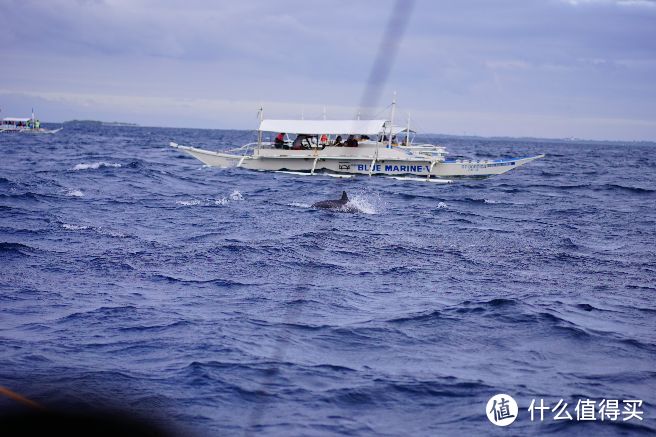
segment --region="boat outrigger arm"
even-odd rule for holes
[[[218,152],[180,145],[171,141],[170,146],[183,151],[198,159],[207,165],[221,168],[238,167],[252,170],[301,172],[312,175],[318,173],[376,175],[421,177],[428,179],[462,177],[485,177],[504,173],[539,158],[545,155],[493,160],[450,160],[446,158],[448,153],[444,147],[430,144],[413,144],[406,140],[403,144],[396,144],[394,138],[404,130],[384,120],[261,120],[257,141],[227,152]],[[263,132],[298,134],[296,147],[292,148],[290,141],[266,142],[262,141]],[[337,135],[346,137],[352,135],[361,138],[356,147],[346,147],[336,142]]]

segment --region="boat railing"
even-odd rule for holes
[[[229,149],[228,152],[244,152],[244,153],[248,152],[248,148],[253,148],[259,144],[256,142],[251,142],[237,148]],[[267,143],[262,143],[262,145],[266,144]]]

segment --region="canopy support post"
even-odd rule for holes
[[[434,160],[432,160],[431,163],[427,177],[427,181],[430,180],[431,175],[432,171],[433,168],[436,163],[436,161]]]
[[[262,105],[259,109],[258,113],[258,117],[260,124],[260,126],[258,126],[258,149],[261,145],[262,141],[262,132],[260,129],[261,124],[263,120],[263,108]]]
[[[371,177],[373,172],[374,166],[377,160],[378,151],[378,147],[377,145],[373,160],[372,161],[370,165],[369,174],[367,175]]]
[[[369,172],[368,176],[372,177],[372,173],[374,168],[375,163],[377,159],[375,156],[371,163]]]
[[[311,171],[311,175],[314,175],[315,171],[316,165],[319,159],[319,157],[316,157],[314,160],[313,165]]]
[[[388,148],[392,148],[392,143],[393,127],[395,111],[396,101],[396,91],[394,91],[393,96],[393,100],[391,105],[390,124],[390,132],[388,140]]]
[[[408,113],[407,118],[406,137],[406,146],[410,146],[410,138],[409,140],[410,134],[410,113]]]

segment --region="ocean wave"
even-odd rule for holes
[[[88,311],[77,311],[62,317],[56,320],[56,324],[66,325],[72,323],[83,323],[102,324],[107,320],[111,320],[115,322],[128,319],[135,320],[140,320],[140,312],[139,308],[133,305],[120,305],[118,306],[104,306],[87,310]]]
[[[66,196],[73,197],[83,197],[84,195],[84,194],[81,190],[77,189],[73,189],[66,192]]]
[[[126,238],[130,235],[112,229],[100,226],[101,227],[96,227],[87,225],[66,223],[62,223],[61,226],[64,229],[68,231],[92,231],[99,235],[111,237],[116,238]]]
[[[655,193],[656,189],[639,187],[635,186],[629,186],[618,184],[607,184],[599,187],[599,189],[605,190],[616,191],[624,191],[636,194],[648,194]]]
[[[187,207],[192,206],[208,207],[219,206],[227,206],[231,202],[240,201],[244,200],[243,196],[237,191],[232,193],[229,197],[223,197],[212,199],[192,199],[178,200],[174,202],[178,205]]]
[[[43,198],[49,197],[48,196],[38,193],[30,191],[19,193],[12,193],[8,194],[4,193],[0,193],[0,198],[6,198],[20,201],[21,200],[30,200],[39,201]]]
[[[194,326],[191,322],[184,320],[158,325],[141,325],[124,327],[120,327],[118,331],[127,332],[162,332],[174,329],[184,328]]]
[[[483,204],[488,203],[485,198],[478,198],[464,197],[462,200],[462,201],[472,203],[479,203]]]
[[[17,254],[26,256],[34,253],[38,250],[33,247],[26,244],[19,243],[13,242],[0,242],[0,254]]]
[[[494,299],[479,301],[470,301],[468,300],[461,303],[460,306],[465,307],[489,307],[496,308],[514,306],[518,304],[518,302],[516,299],[504,298],[492,298]]]
[[[629,346],[633,349],[635,348],[645,350],[656,354],[656,343],[652,342],[643,341],[633,338],[629,338],[621,336],[617,336],[616,333],[614,336],[617,341],[624,345]],[[612,333],[608,333],[612,335]]]
[[[63,229],[74,231],[83,230],[87,230],[92,228],[90,227],[85,225],[69,224],[65,223],[61,225]]]
[[[385,203],[378,193],[372,193],[361,191],[349,196],[349,200],[346,204],[347,208],[353,208],[358,212],[373,215],[378,214],[385,209],[386,205]]]
[[[293,202],[288,204],[288,206],[290,206],[300,208],[311,208],[311,204],[304,203],[300,203]]]
[[[554,184],[548,184],[535,183],[527,186],[530,188],[535,188],[544,189],[565,191],[576,190],[581,190],[590,189],[592,185],[590,183],[570,184],[560,184],[562,185]]]
[[[399,317],[387,320],[388,323],[402,324],[420,322],[429,322],[442,320],[446,319],[451,320],[455,320],[454,318],[449,316],[445,316],[442,311],[438,310],[434,310],[426,312],[417,313],[401,317]]]
[[[203,204],[203,201],[196,199],[192,199],[190,200],[181,200],[174,202],[177,204],[183,206],[197,206]]]
[[[428,380],[389,382],[388,387],[404,394],[408,393],[413,396],[457,398],[473,396],[478,394],[482,390],[489,389],[489,386],[479,381],[463,381],[452,378],[444,378],[440,381]]]
[[[566,237],[561,240],[560,245],[562,247],[566,249],[580,249],[581,247],[570,238]]]
[[[566,334],[575,339],[587,340],[595,336],[593,333],[584,327],[548,312],[539,312],[533,316],[538,321],[545,323],[551,328]]]
[[[230,200],[235,201],[239,201],[244,200],[244,198],[242,194],[237,190],[234,190],[230,195]]]
[[[165,274],[154,274],[151,276],[155,279],[164,281],[172,283],[189,284],[208,284],[215,285],[221,287],[228,287],[247,286],[252,284],[245,282],[234,281],[230,280],[217,278],[207,279],[186,278],[182,278],[169,275]]]
[[[92,170],[103,168],[119,168],[123,165],[119,163],[97,162],[92,163],[82,163],[76,164],[72,169],[76,171],[93,169]]]
[[[587,303],[579,303],[574,305],[575,308],[588,312],[594,312],[592,311],[599,312],[612,312],[611,310],[599,308]]]
[[[122,271],[120,272],[135,271],[136,269],[129,261],[130,259],[120,255],[103,255],[90,258],[88,262],[90,266],[98,270],[111,272]]]
[[[345,407],[352,407],[356,405],[382,406],[412,398],[415,403],[422,399],[428,400],[458,398],[466,398],[477,395],[483,391],[490,390],[490,386],[479,381],[466,381],[449,377],[430,380],[405,378],[405,380],[388,378],[379,378],[366,385],[362,386],[329,390],[324,394],[327,402]]]

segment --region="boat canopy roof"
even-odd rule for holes
[[[384,131],[386,120],[273,120],[269,119],[261,122],[259,130],[266,132],[278,132],[316,135],[327,134],[331,135],[344,134],[356,134],[375,135]]]
[[[407,130],[408,129],[404,126],[396,126],[396,125],[392,127],[392,134],[395,135],[402,133],[405,133]],[[417,133],[414,130],[410,129],[409,132],[415,134],[413,133]]]
[[[3,118],[3,121],[12,122],[26,122],[32,119],[30,118],[22,118],[6,117],[8,118]]]

